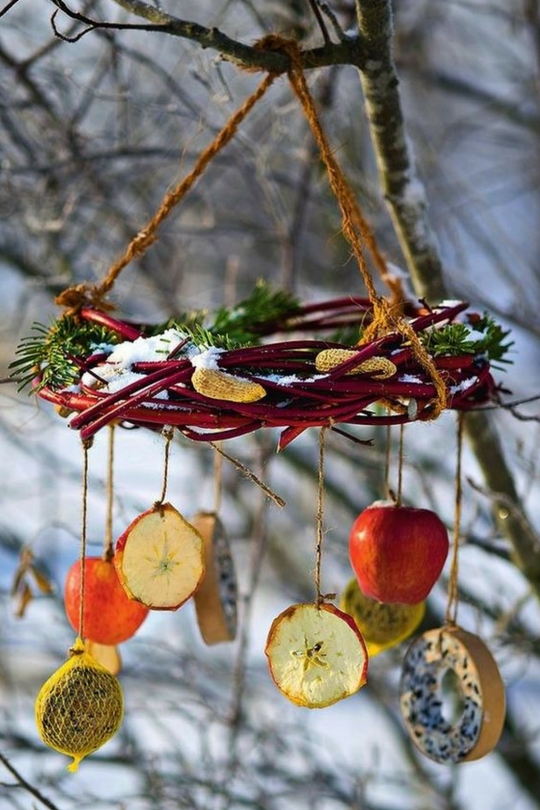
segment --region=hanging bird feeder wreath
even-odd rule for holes
[[[494,399],[497,389],[491,373],[491,361],[502,361],[509,345],[506,332],[489,317],[466,312],[468,304],[453,300],[434,306],[405,302],[394,282],[390,299],[378,294],[365,258],[367,251],[383,280],[391,281],[387,265],[322,129],[304,77],[297,45],[276,37],[267,37],[261,47],[286,50],[292,63],[288,76],[313,132],[342,216],[342,231],[353,249],[369,298],[351,296],[316,304],[303,304],[288,294],[259,282],[251,296],[230,310],[220,309],[211,321],[206,313],[196,313],[156,326],[123,322],[109,313],[114,308],[106,298],[120,272],[156,240],[158,227],[199,178],[214,156],[232,139],[240,123],[277,77],[270,73],[202,153],[193,169],[164,199],[157,213],[138,234],[99,285],[82,284],[65,290],[55,301],[67,309],[51,328],[40,327],[20,344],[14,374],[22,385],[31,383],[36,394],[56,404],[62,414],[73,414],[69,423],[86,441],[107,424],[118,423],[157,429],[169,424],[194,441],[228,439],[264,428],[281,428],[280,448],[309,427],[398,423],[434,419],[446,408],[465,410]]]

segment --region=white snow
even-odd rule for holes
[[[218,362],[220,355],[224,353],[224,350],[215,347],[211,347],[201,352],[191,354],[189,359],[192,365],[196,368],[203,368],[211,370],[220,370]]]
[[[113,351],[107,359],[107,363],[114,364],[117,368],[128,369],[134,364],[140,362],[150,362],[165,359],[176,346],[186,338],[186,334],[176,329],[172,328],[158,335],[147,337],[140,337],[133,341],[125,341],[115,346]]]
[[[147,375],[137,373],[129,371],[123,371],[114,377],[109,381],[106,389],[109,393],[113,393],[119,391],[135,382],[139,380],[147,380]],[[153,394],[153,397],[161,399],[168,399],[168,394],[166,390]]]
[[[423,384],[424,380],[414,375],[409,374],[405,374],[400,376],[398,381],[404,383]]]
[[[395,507],[396,503],[391,500],[376,500],[371,503],[366,509],[380,508],[382,507],[386,508],[387,507]]]
[[[421,207],[426,205],[426,197],[425,188],[422,182],[416,177],[411,177],[405,185],[404,184],[402,195],[403,200],[408,206]]]
[[[456,306],[461,305],[464,301],[450,299],[446,299],[439,303],[439,305],[434,309],[437,310],[447,308],[452,308]]]
[[[299,383],[310,383],[328,377],[328,374],[313,375],[313,376],[303,378],[296,375],[285,375],[283,376],[275,374],[269,375],[260,375],[259,379],[273,382],[280,385],[287,386]]]
[[[450,387],[450,392],[453,396],[458,393],[463,393],[476,383],[476,378],[470,378],[463,380],[457,385]]]
[[[154,336],[140,337],[132,341],[125,341],[117,345],[105,344],[96,345],[96,350],[111,351],[106,361],[95,367],[92,372],[87,372],[82,375],[81,384],[88,387],[95,387],[103,381],[107,384],[102,389],[109,393],[118,391],[138,380],[143,379],[145,375],[133,372],[132,368],[134,364],[142,362],[153,362],[165,360],[174,349],[186,339],[187,335],[174,327]],[[164,391],[156,396],[165,400],[168,394]]]
[[[471,341],[481,341],[485,339],[485,334],[476,330],[471,330],[468,335],[467,339]]]

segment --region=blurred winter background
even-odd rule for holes
[[[368,686],[357,695],[322,712],[296,708],[278,693],[268,675],[263,649],[270,620],[290,603],[313,598],[317,433],[306,433],[276,457],[276,435],[271,432],[228,443],[227,448],[288,501],[281,511],[233,467],[225,464],[222,515],[233,545],[241,589],[241,632],[237,642],[208,649],[201,643],[190,604],[173,614],[152,614],[136,637],[122,646],[126,718],[118,735],[70,776],[63,756],[43,747],[34,728],[33,702],[40,685],[62,662],[74,636],[64,616],[61,597],[64,574],[79,552],[82,455],[78,438],[52,408],[5,383],[0,390],[0,749],[21,779],[0,762],[0,806],[10,808],[169,810],[341,810],[530,810],[540,807],[540,609],[492,518],[493,499],[470,452],[466,449],[460,623],[489,642],[507,684],[508,718],[498,750],[474,765],[437,767],[414,752],[399,718],[397,688],[404,645],[371,661]],[[0,19],[0,317],[2,378],[18,343],[36,321],[47,324],[58,314],[52,296],[75,281],[97,281],[156,207],[168,185],[181,176],[258,81],[195,44],[156,33],[97,30],[72,43],[56,38],[51,27],[52,3],[22,0]],[[496,374],[516,399],[540,395],[540,24],[536,0],[395,0],[395,51],[409,136],[426,186],[450,293],[492,313],[513,330],[512,365]],[[163,229],[159,240],[140,262],[125,270],[114,292],[121,313],[157,323],[175,312],[233,303],[248,294],[259,277],[285,286],[309,302],[362,290],[309,131],[285,80],[279,80]],[[355,68],[334,66],[308,75],[328,135],[388,258],[402,268],[403,261],[381,196]],[[360,447],[337,435],[328,436],[323,591],[341,591],[351,575],[347,555],[348,530],[356,514],[382,493],[385,433],[363,428],[358,435],[373,439],[373,447]],[[310,3],[299,0],[186,0],[169,10],[250,44],[270,30],[296,35],[305,46],[321,42]],[[455,418],[447,413],[434,424],[411,425],[405,432],[404,497],[412,505],[433,508],[452,526]],[[114,526],[116,534],[160,495],[164,441],[150,432],[117,430]],[[510,468],[529,518],[540,527],[538,403],[496,416]],[[213,506],[212,450],[178,439],[172,452],[168,497],[185,516]],[[99,434],[90,455],[89,535],[92,553],[100,553],[105,523],[106,439]],[[17,618],[10,590],[21,551],[28,546],[55,588],[52,596],[36,593],[23,618]],[[98,20],[138,21],[112,2],[92,0],[76,6]],[[429,600],[426,628],[443,622],[447,570]],[[355,26],[353,0],[329,2],[344,29]],[[54,25],[70,38],[82,27],[59,13]]]

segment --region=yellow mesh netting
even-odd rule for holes
[[[123,696],[120,684],[116,677],[84,650],[84,643],[78,637],[69,658],[43,685],[37,697],[35,711],[36,722],[39,734],[45,743],[59,752],[73,757],[73,761],[67,768],[71,771],[76,771],[82,759],[99,748],[115,734],[121,724],[123,715]]]

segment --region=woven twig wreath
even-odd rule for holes
[[[301,338],[302,333],[370,324],[373,305],[366,299],[351,297],[298,307],[294,314],[253,325],[253,332],[268,336],[260,342],[235,348],[219,348],[219,341],[204,339],[203,329],[196,340],[194,330],[177,323],[158,332],[153,328],[122,322],[96,309],[83,309],[73,321],[73,339],[49,342],[48,355],[32,371],[34,387],[39,396],[56,404],[65,413],[76,412],[69,423],[85,441],[110,422],[157,429],[173,425],[192,440],[205,442],[236,437],[263,428],[284,428],[280,441],[281,448],[307,428],[316,426],[394,424],[431,418],[436,395],[435,385],[404,334],[397,331],[359,345],[320,338]],[[423,344],[447,390],[446,408],[465,410],[493,399],[496,387],[491,372],[485,334],[478,331],[481,316],[463,315],[467,303],[451,301],[431,310],[407,304],[406,319]],[[269,342],[268,334],[297,332],[293,339]],[[72,378],[56,377],[50,354],[59,369],[68,366]],[[93,338],[85,350],[79,333],[89,330]],[[435,336],[448,335],[454,330],[454,339],[436,340]],[[19,350],[28,357],[29,341]],[[498,338],[506,336],[499,327]],[[66,325],[66,317],[56,323]]]

